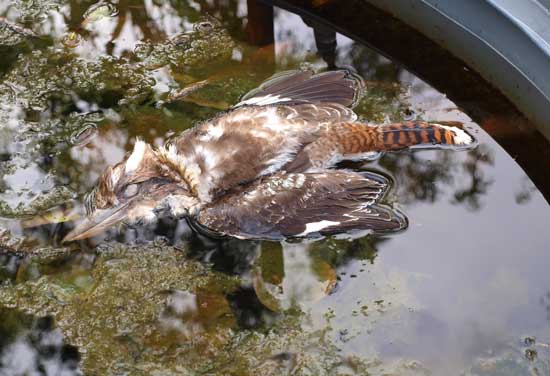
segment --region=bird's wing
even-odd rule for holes
[[[331,103],[351,107],[356,103],[363,91],[364,84],[362,79],[348,71],[343,70],[331,71],[316,74],[310,70],[299,70],[278,73],[267,80],[257,88],[245,95],[235,107],[250,105],[260,106],[278,104],[292,105],[308,103],[317,104]]]
[[[237,186],[251,182],[262,176],[273,174],[292,161],[304,146],[316,140],[323,125],[341,121],[352,121],[356,117],[352,110],[339,104],[302,104],[293,106],[243,106],[186,131],[172,141],[176,155],[184,161],[187,166],[197,166],[200,173],[197,177],[198,184],[208,190],[203,196],[208,201]]]
[[[174,148],[173,159],[181,160],[188,172],[197,171],[194,178],[202,202],[211,202],[224,193],[240,185],[248,183],[262,176],[273,174],[293,160],[299,151],[318,137],[321,128],[333,123],[355,121],[358,116],[348,107],[355,100],[362,85],[361,80],[344,71],[337,71],[314,74],[309,71],[294,71],[281,74],[267,81],[231,111],[224,113],[185,132],[173,141]]]
[[[379,204],[388,187],[388,180],[378,174],[353,172],[342,170],[328,170],[324,172],[311,173],[276,174],[256,182],[237,193],[227,195],[218,201],[207,206],[199,213],[196,222],[210,230],[220,234],[247,239],[279,239],[346,232],[352,230],[369,230],[376,233],[397,231],[406,227],[407,219],[398,211]]]

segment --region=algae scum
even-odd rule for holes
[[[550,215],[548,204],[513,160],[446,97],[403,69],[361,45],[338,35],[338,48],[327,61],[355,69],[367,81],[367,91],[356,110],[366,120],[378,123],[414,119],[461,120],[480,139],[479,148],[468,152],[427,151],[386,155],[361,167],[391,176],[396,186],[385,202],[400,206],[411,219],[410,229],[394,236],[276,243],[204,238],[185,223],[167,218],[156,225],[119,229],[83,243],[59,244],[82,213],[82,199],[105,167],[119,161],[138,136],[154,144],[218,113],[275,72],[303,67],[326,68],[326,61],[318,56],[312,29],[298,16],[275,9],[273,40],[269,40],[272,19],[247,19],[247,2],[230,1],[221,6],[202,1],[93,3],[19,0],[0,4],[0,375],[265,375],[431,375],[446,374],[483,375],[550,375],[550,277],[547,271]]]

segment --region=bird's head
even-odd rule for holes
[[[137,139],[132,153],[128,155],[119,163],[106,169],[100,177],[96,186],[87,196],[85,200],[86,211],[87,215],[79,225],[64,237],[63,242],[83,239],[96,235],[119,223],[151,222],[156,220],[159,212],[168,209],[174,215],[178,216],[187,215],[196,211],[199,201],[192,192],[192,188],[182,173],[182,169],[178,167],[174,160],[177,156],[173,151],[171,159],[167,149],[153,150],[151,146]]]

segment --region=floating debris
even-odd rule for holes
[[[31,228],[45,225],[50,224],[54,224],[66,222],[75,220],[81,217],[80,211],[77,207],[73,206],[63,207],[51,209],[34,217],[21,221],[22,228]]]
[[[101,1],[89,7],[86,11],[83,16],[83,20],[78,27],[74,30],[65,35],[62,41],[63,45],[68,48],[76,48],[82,42],[82,37],[79,32],[88,25],[105,18],[110,17],[114,17],[118,14],[118,10],[113,4]]]
[[[21,43],[29,38],[34,38],[38,37],[33,31],[22,26],[16,23],[10,21],[5,18],[0,17],[0,45],[8,46],[12,46]]]
[[[526,349],[525,352],[525,356],[528,360],[532,362],[536,360],[538,355],[537,351],[532,349]]]
[[[191,43],[193,38],[192,39],[192,34],[184,32],[186,33],[179,33],[170,38],[171,43],[179,47],[183,47],[187,46]]]
[[[218,23],[216,19],[216,25],[215,25],[213,20],[207,20],[209,21],[204,21],[196,23],[194,26],[194,30],[198,32],[205,33],[207,33],[213,31],[215,27],[219,27],[220,26],[219,21]]]
[[[76,31],[72,31],[64,36],[61,42],[65,47],[70,48],[75,48],[80,44],[82,40],[82,36],[78,33]]]
[[[171,102],[176,101],[188,96],[188,95],[197,90],[209,84],[209,80],[207,79],[205,80],[199,81],[191,84],[179,90],[174,90],[169,93],[167,98],[166,100],[167,102]]]
[[[525,345],[527,346],[531,346],[535,344],[536,342],[536,337],[532,336],[527,336],[529,337],[525,337],[524,342]]]
[[[89,7],[86,11],[83,16],[83,20],[80,26],[84,27],[89,24],[100,20],[107,17],[114,17],[118,15],[118,10],[113,4],[106,2],[101,1]]]
[[[76,131],[71,135],[70,140],[71,145],[76,146],[83,146],[89,143],[96,137],[98,133],[97,126],[93,123],[85,123],[82,128]]]

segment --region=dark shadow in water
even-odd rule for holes
[[[50,317],[38,318],[10,309],[0,308],[0,357],[0,375],[19,375],[38,374],[47,376],[64,375],[81,375],[78,364],[80,356],[76,347],[63,343],[63,336],[60,330],[55,328],[53,321]]]
[[[488,193],[488,189],[494,181],[487,177],[483,171],[483,166],[493,166],[493,159],[492,152],[482,144],[477,149],[467,152],[467,158],[463,161],[459,162],[456,155],[451,152],[439,152],[436,158],[431,158],[427,160],[421,156],[413,153],[399,153],[386,155],[379,162],[380,166],[392,172],[395,178],[400,202],[410,204],[416,201],[433,203],[439,200],[443,193],[443,187],[446,192],[449,188],[454,191],[452,203],[464,206],[471,210],[478,210],[482,208],[482,197]]]

